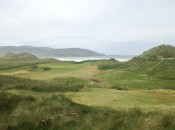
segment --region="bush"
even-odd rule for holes
[[[112,86],[112,89],[123,90],[128,90],[128,87],[126,86]]]
[[[43,70],[46,71],[51,70],[51,68],[49,67],[44,67]]]
[[[119,68],[117,69],[122,69],[127,68],[127,64],[123,62],[116,61],[115,59],[112,59],[102,62],[98,65],[98,69],[103,70],[110,69]]]

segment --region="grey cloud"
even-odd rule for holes
[[[73,47],[78,47],[90,49],[109,54],[137,54],[148,48],[158,44],[167,43],[175,45],[175,7],[175,1],[173,0],[124,0],[66,0],[29,0],[10,0],[6,1],[0,0],[0,46],[7,45],[22,45],[47,46],[56,48]]]

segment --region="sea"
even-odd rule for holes
[[[107,60],[112,58],[121,62],[124,62],[129,60],[133,58],[135,56],[117,56],[119,55],[115,56],[113,55],[111,56],[106,56],[92,57],[56,57],[55,59],[62,61],[71,61],[80,62],[90,60]]]

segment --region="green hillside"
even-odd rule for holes
[[[148,74],[159,78],[168,79],[175,79],[175,59],[167,59],[165,60],[164,60],[158,63],[148,71]]]
[[[151,59],[155,59],[170,58],[175,58],[175,47],[168,45],[161,45],[157,47],[155,47],[145,52],[141,55],[139,56],[142,58]]]
[[[0,68],[1,70],[4,69],[16,68],[20,67],[24,67],[37,64],[40,63],[47,63],[53,60],[51,59],[40,59],[37,57],[29,53],[24,53],[16,54],[10,53],[5,56],[3,57],[0,57]]]
[[[154,76],[159,78],[170,79],[175,79],[175,74],[171,72],[175,72],[175,47],[168,45],[160,45],[162,46],[155,47],[145,52],[141,55],[130,60],[128,63],[130,70],[134,70],[135,71],[148,73],[149,75]]]
[[[1,58],[4,59],[8,59],[21,60],[30,61],[35,60],[39,60],[39,58],[29,53],[24,53],[16,54],[10,53],[5,56]]]
[[[99,64],[98,68],[101,69],[120,69],[134,72],[138,73],[147,74],[154,77],[166,79],[175,79],[175,74],[172,72],[175,72],[175,47],[168,45],[161,45],[157,47],[155,47],[153,48],[136,57],[133,58],[127,62],[123,62],[113,61],[111,63],[110,59],[109,61],[105,61],[105,63],[103,63]]]
[[[19,46],[21,47],[13,46],[4,46],[0,47],[0,55],[3,56],[8,54],[9,53],[21,53],[25,52],[30,53],[37,56],[38,57],[69,57],[76,56],[80,57],[78,56],[84,57],[99,56],[103,56],[105,55],[94,51],[93,51],[85,49],[77,48],[68,48],[60,49],[56,49],[45,47],[40,47],[24,46]]]

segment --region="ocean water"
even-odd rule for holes
[[[103,59],[107,60],[113,58],[121,62],[124,62],[129,60],[134,57],[132,56],[103,56],[99,57],[61,57],[57,58],[59,57],[55,58],[56,59],[62,61],[74,61],[79,62],[89,60],[103,60]]]

